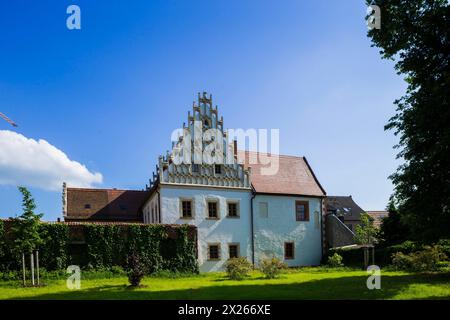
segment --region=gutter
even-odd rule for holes
[[[254,189],[252,188],[251,207],[251,238],[252,256],[252,263],[254,267],[255,265],[255,253],[254,228],[254,215],[253,204],[253,200],[256,196],[257,195]]]
[[[158,197],[158,213],[159,223],[162,223],[161,214],[161,202],[160,193],[158,189],[158,188],[154,191],[157,193]]]

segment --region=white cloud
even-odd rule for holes
[[[65,153],[46,141],[41,139],[37,141],[26,137],[20,134],[7,130],[0,130],[0,185],[20,185],[36,187],[48,190],[56,191],[61,190],[63,181],[70,186],[85,187],[90,187],[94,184],[101,184],[103,179],[101,173],[91,172],[83,164],[69,159]]]

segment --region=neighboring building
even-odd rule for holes
[[[76,222],[89,221],[108,222],[106,221],[123,222],[142,222],[142,204],[148,197],[150,193],[147,191],[121,190],[113,189],[97,189],[75,188],[67,188],[64,184],[63,193],[63,214],[65,221],[72,221]]]
[[[373,219],[374,225],[375,227],[379,228],[381,225],[383,219],[387,217],[388,217],[389,213],[388,211],[367,211],[366,213]]]
[[[365,211],[353,200],[352,196],[327,196],[326,200],[327,214],[333,214],[341,220],[353,233],[356,225],[360,224],[361,220],[361,214]]]
[[[194,139],[200,122],[202,136],[204,131],[210,128],[218,129],[226,136],[223,127],[223,118],[219,119],[217,106],[213,107],[212,98],[204,93],[193,106],[193,114],[188,114],[188,126],[183,125],[183,129],[191,133],[191,141],[183,141],[182,137],[174,144],[172,152],[159,157],[159,163],[148,188],[144,191],[129,191],[65,188],[63,194],[65,220],[94,220],[98,221],[120,219],[150,223],[175,224],[190,224],[198,227],[198,255],[200,270],[204,272],[222,270],[226,261],[231,257],[243,256],[257,264],[262,258],[275,256],[283,260],[290,266],[319,265],[322,257],[324,237],[323,218],[325,211],[324,199],[326,194],[304,157],[284,156],[277,157],[279,169],[275,175],[263,175],[269,156],[253,152],[236,152],[236,142],[228,144],[225,138],[217,143],[223,146],[223,158],[229,160],[224,164],[196,164],[192,155],[192,164],[177,163],[175,156],[180,154],[181,146],[190,145],[194,151]]]

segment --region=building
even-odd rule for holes
[[[383,219],[389,216],[389,212],[387,211],[367,211],[367,214],[373,219],[374,225],[375,227],[379,228],[381,225]]]
[[[354,200],[351,195],[349,196],[327,196],[326,200],[327,214],[333,214],[347,226],[350,231],[354,232],[356,225],[360,224],[361,220],[361,215],[364,211]]]
[[[213,106],[212,97],[203,93],[193,105],[192,114],[188,113],[187,125],[183,124],[183,134],[173,146],[172,151],[161,157],[149,185],[145,191],[85,189],[64,187],[63,195],[64,219],[68,221],[104,221],[117,220],[134,222],[196,225],[198,232],[198,257],[200,270],[204,272],[222,270],[226,261],[232,257],[243,256],[255,264],[265,257],[278,257],[290,266],[300,266],[319,265],[323,254],[325,234],[323,218],[326,211],[324,201],[326,194],[305,157],[269,155],[255,152],[238,152],[236,140],[229,144],[223,125],[223,118],[219,119],[218,108]],[[198,154],[185,150],[203,150],[212,144],[216,147],[211,154],[223,156],[224,161],[216,162],[198,161]],[[272,160],[277,162],[278,170],[267,174],[267,164]],[[203,138],[208,135],[209,129],[215,129],[218,134],[206,142]]]

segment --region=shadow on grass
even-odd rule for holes
[[[152,300],[228,299],[322,299],[330,300],[335,299],[389,299],[393,298],[413,284],[448,285],[450,278],[450,274],[432,274],[430,275],[410,275],[382,276],[381,290],[368,290],[366,286],[367,276],[355,276],[314,280],[309,281],[278,284],[269,284],[265,283],[257,284],[245,284],[245,280],[242,284],[234,282],[228,285],[224,280],[221,285],[214,285],[214,280],[207,286],[192,289],[158,290],[152,287],[150,280],[148,288],[131,290],[125,285],[107,285],[74,291],[64,291],[53,293],[37,294],[29,298],[12,297],[11,299],[38,299],[49,300],[84,299],[89,300],[94,299],[107,300],[111,299]],[[430,296],[425,299],[450,299],[450,294],[443,296]]]

